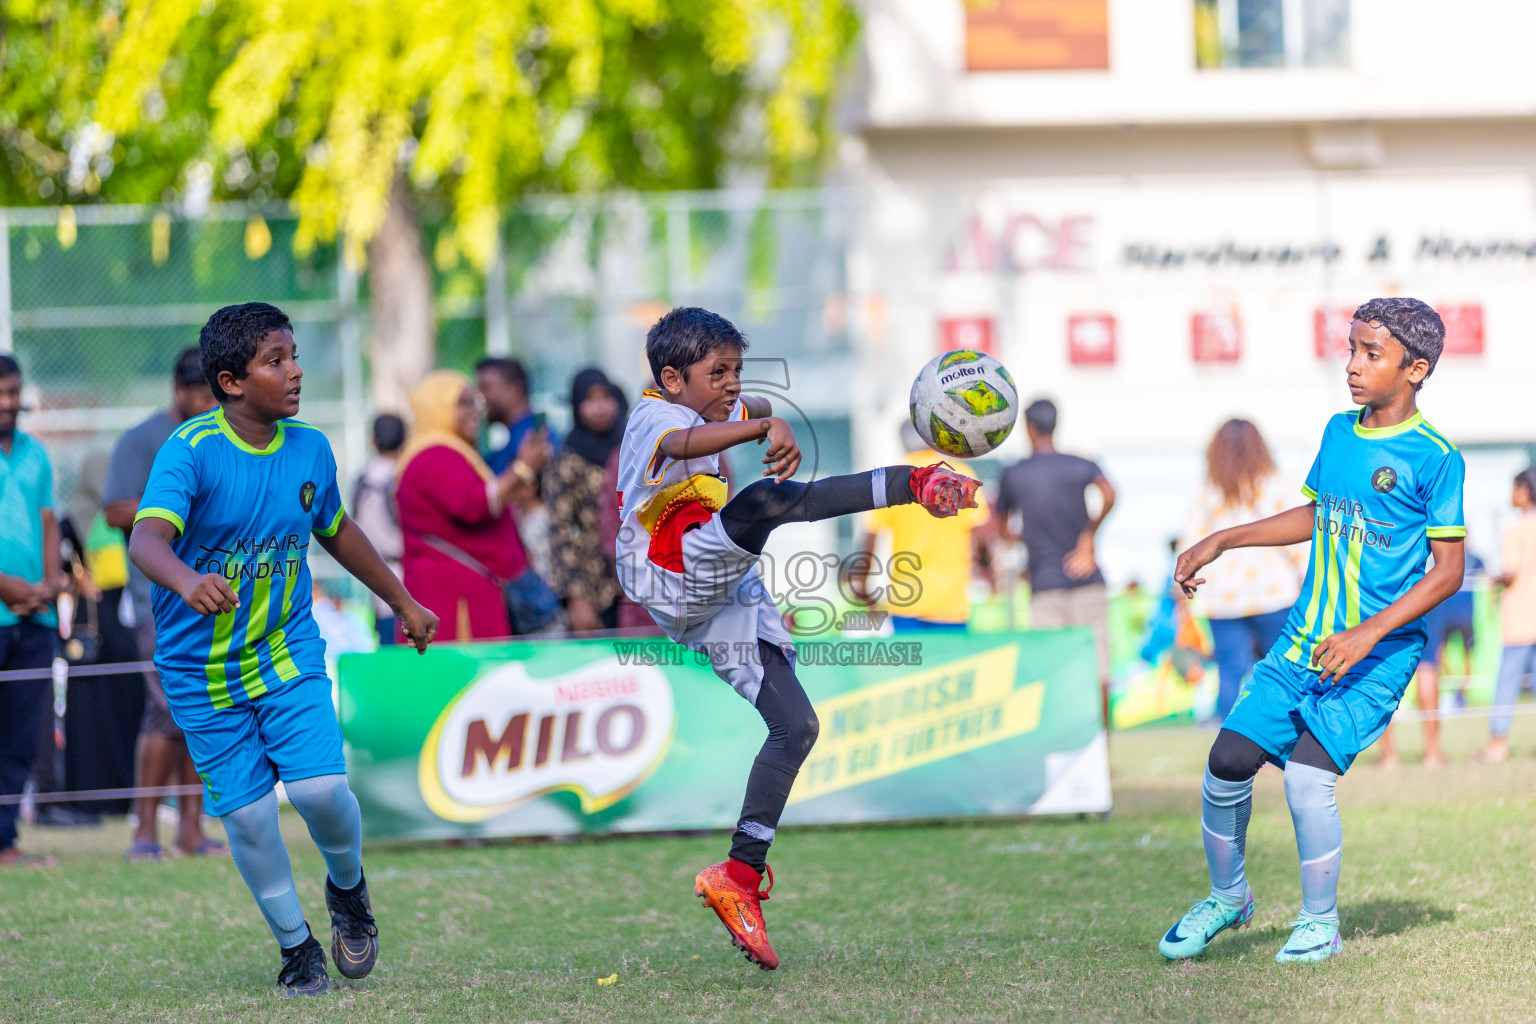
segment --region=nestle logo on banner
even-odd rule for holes
[[[421,796],[435,815],[452,821],[476,821],[494,817],[545,794],[566,790],[578,796],[583,813],[591,814],[612,805],[637,787],[661,761],[669,747],[675,723],[672,689],[664,674],[653,667],[620,664],[616,658],[606,658],[559,676],[541,679],[530,676],[520,662],[497,666],[478,678],[445,708],[428,736],[417,767]]]

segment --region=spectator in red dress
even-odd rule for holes
[[[537,478],[548,455],[547,444],[529,447],[500,475],[494,474],[476,449],[482,414],[480,400],[467,377],[454,371],[438,371],[428,375],[410,398],[415,424],[401,457],[397,495],[403,544],[402,569],[406,588],[441,619],[439,640],[456,641],[504,637],[511,633],[505,601],[497,580],[515,580],[528,564],[511,505],[520,488]]]

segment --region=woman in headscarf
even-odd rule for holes
[[[564,601],[571,631],[610,629],[616,626],[616,607],[621,591],[614,569],[604,549],[601,516],[605,495],[606,470],[611,455],[622,441],[627,417],[627,403],[621,391],[598,368],[588,367],[575,374],[572,385],[573,426],[546,475],[545,489],[550,509],[550,548],[549,584]]]
[[[482,416],[479,398],[465,375],[445,370],[429,374],[411,395],[414,426],[400,458],[397,497],[403,545],[402,564],[404,584],[418,600],[440,617],[439,639],[451,641],[504,637],[512,633],[502,589],[490,577],[513,580],[525,571],[527,560],[511,509],[511,495],[521,480],[516,463],[500,476],[494,475],[475,447]],[[485,571],[470,566],[472,560]]]

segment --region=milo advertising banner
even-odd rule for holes
[[[766,733],[760,717],[695,654],[662,638],[453,645],[418,656],[413,650],[390,649],[340,659],[340,707],[352,782],[369,836],[408,838],[730,828],[737,822],[747,773]],[[820,737],[798,778],[782,823],[823,823],[998,814],[1103,811],[1111,802],[1092,638],[1083,630],[975,635],[936,633],[913,639],[802,642],[796,668],[821,720]]]

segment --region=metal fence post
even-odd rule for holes
[[[360,473],[367,458],[365,417],[367,408],[363,387],[361,328],[357,304],[358,278],[345,259],[339,259],[336,284],[338,327],[341,355],[344,411],[343,426],[345,469],[348,480]]]
[[[490,356],[508,356],[511,351],[511,335],[506,266],[501,229],[498,225],[492,262],[487,272],[485,283],[485,310],[486,354]]]
[[[682,198],[674,196],[669,201],[667,207],[667,243],[668,289],[671,306],[681,306],[690,289],[690,269],[689,210]]]
[[[5,210],[0,209],[0,353],[10,353],[13,349],[10,259],[8,218]]]

